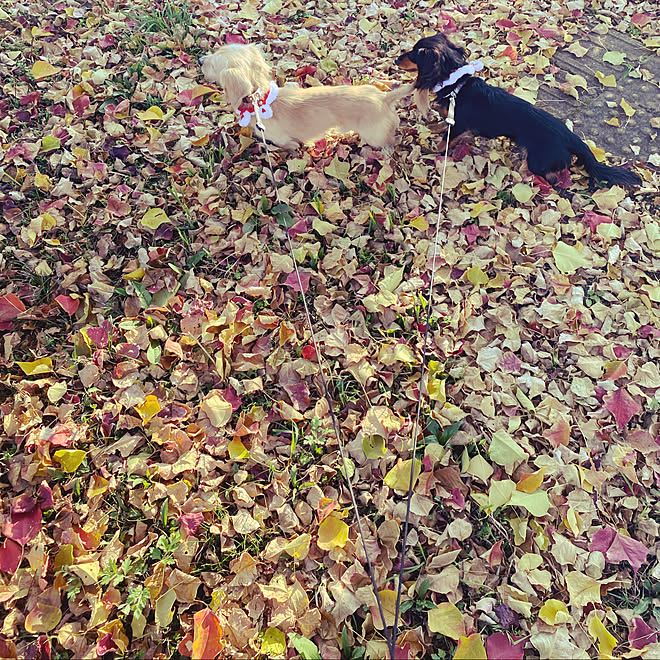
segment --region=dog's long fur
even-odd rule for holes
[[[230,44],[221,47],[212,54],[204,56],[200,59],[203,74],[206,79],[219,85],[223,90],[229,103],[234,110],[238,109],[244,97],[251,95],[259,89],[267,90],[272,79],[271,69],[265,61],[262,53],[257,47],[247,44]]]
[[[456,84],[439,91],[436,99],[446,114],[449,103],[449,93],[463,82],[456,97],[455,124],[451,130],[452,139],[466,132],[490,138],[501,136],[510,138],[526,150],[528,170],[552,183],[556,182],[556,173],[570,166],[574,155],[593,179],[611,184],[640,185],[642,181],[637,174],[621,167],[611,167],[598,163],[588,146],[556,117],[522,99],[491,85],[476,77],[461,78]],[[429,94],[435,85],[447,79],[452,72],[467,64],[464,49],[451,43],[445,35],[437,34],[418,41],[412,50],[397,57],[396,64],[404,70],[417,72],[415,99],[420,110],[425,114],[429,107]]]
[[[393,145],[396,131],[399,125],[399,118],[394,109],[396,102],[414,92],[414,84],[400,86],[390,92],[384,92],[371,85],[351,86],[347,85],[304,88],[288,85],[279,88],[277,97],[272,104],[273,117],[262,120],[267,140],[279,147],[292,150],[304,143],[319,139],[332,129],[337,129],[342,132],[355,131],[367,143],[374,147],[385,147]],[[215,54],[205,57],[201,68],[207,80],[218,83],[226,93],[228,101],[235,111],[244,99],[258,89],[267,90],[272,79],[272,74],[260,51],[253,46],[245,45],[222,46]],[[226,54],[231,47],[231,60]]]

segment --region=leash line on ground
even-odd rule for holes
[[[323,366],[323,360],[319,348],[300,273],[296,259],[293,244],[288,226],[285,225],[287,240],[302,298],[306,319],[310,329],[311,337],[319,366],[319,370],[324,396],[327,402],[330,416],[337,442],[344,472],[344,477],[348,486],[352,506],[361,542],[367,565],[367,569],[376,600],[383,628],[383,633],[389,649],[393,646],[388,632],[383,608],[376,581],[374,570],[370,559],[362,522],[348,467],[348,461],[344,450],[344,446],[339,429],[339,425],[335,414]],[[265,131],[261,119],[257,113],[256,119],[266,156],[271,176],[277,202],[282,203],[280,198],[269,149],[265,136]]]
[[[441,214],[443,205],[445,180],[449,141],[451,128],[454,124],[455,100],[456,94],[451,92],[448,113],[445,121],[448,125],[441,181],[440,196],[438,206],[428,297],[426,318],[419,383],[419,393],[413,429],[413,440],[412,457],[407,497],[406,511],[402,541],[394,620],[389,644],[390,659],[395,660],[396,642],[398,635],[398,623],[400,616],[402,588],[404,579],[405,559],[409,529],[412,496],[413,492],[417,446],[417,442],[422,403],[428,344],[436,265]]]

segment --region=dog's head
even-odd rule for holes
[[[268,89],[272,77],[270,69],[265,61],[261,52],[256,47],[245,44],[231,44],[219,48],[215,53],[201,57],[200,62],[205,80],[218,84],[223,90],[229,103],[235,111],[241,105],[243,98],[250,95],[260,89]]]
[[[451,43],[444,34],[437,34],[433,36],[420,39],[411,50],[399,56],[395,62],[398,67],[404,70],[417,73],[417,79],[415,85],[417,89],[432,89],[438,82],[442,82],[454,71],[467,63],[464,49]]]

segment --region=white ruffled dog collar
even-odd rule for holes
[[[463,66],[451,73],[447,79],[433,87],[431,91],[434,93],[441,91],[441,90],[454,84],[462,77],[466,75],[472,75],[483,68],[483,63],[479,59]]]
[[[278,95],[278,88],[275,81],[271,81],[269,90],[264,94],[262,90],[257,90],[252,97],[256,102],[250,105],[246,104],[239,107],[236,112],[239,116],[239,125],[243,127],[249,124],[252,116],[258,114],[261,119],[268,119],[272,117],[273,113],[271,105]]]

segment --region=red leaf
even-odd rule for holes
[[[645,561],[649,551],[644,544],[629,537],[619,532],[612,527],[608,527],[597,531],[594,535],[590,548],[591,551],[601,551],[605,556],[607,561],[611,563],[617,563],[623,561],[628,561],[636,573]]]
[[[112,47],[116,43],[114,39],[111,34],[106,34],[100,39],[98,43],[99,47],[103,49]]]
[[[639,617],[633,617],[631,621],[631,628],[630,628],[628,641],[633,649],[643,649],[646,645],[658,643],[658,634],[654,631]]]
[[[649,551],[644,544],[620,533],[617,533],[611,545],[606,554],[606,558],[609,562],[616,563],[623,561],[628,561],[636,573],[645,561]]]
[[[608,223],[612,222],[611,218],[598,214],[590,210],[588,210],[584,213],[583,220],[586,224],[588,224],[592,232],[595,233],[596,229],[599,224]]]
[[[21,562],[22,556],[22,548],[17,542],[7,537],[0,548],[0,571],[3,571],[12,574],[17,570]]]
[[[599,530],[594,534],[590,548],[590,551],[594,552],[597,551],[601,552],[605,555],[616,535],[616,530],[610,526]]]
[[[305,65],[298,68],[294,73],[294,77],[303,77],[307,75],[314,75],[316,71],[316,66],[312,65]]]
[[[204,520],[203,514],[201,512],[185,513],[179,517],[179,522],[182,529],[186,532],[186,536],[193,536],[196,534]]]
[[[223,647],[222,636],[223,638],[223,630],[215,614],[208,607],[206,609],[196,612],[194,616],[194,635],[192,649],[192,660],[212,660],[219,654]]]
[[[11,292],[0,297],[0,321],[10,321],[16,318],[21,312],[25,311],[25,307],[18,297]]]
[[[242,35],[230,33],[225,35],[225,44],[243,44],[247,43],[245,39]]]
[[[98,640],[96,647],[96,653],[99,658],[103,657],[107,653],[114,652],[119,650],[113,639],[112,632],[108,632]]]
[[[477,224],[473,223],[461,228],[461,232],[466,236],[467,241],[469,245],[472,245],[476,240],[483,233]]]
[[[41,510],[37,505],[35,499],[26,494],[19,497],[13,502],[9,520],[5,520],[3,531],[4,535],[22,545],[36,537],[40,530],[42,517]]]
[[[302,283],[302,293],[307,293],[311,276],[309,273],[304,272],[300,271],[300,282],[297,274],[294,270],[294,272],[290,273],[285,281],[285,285],[289,286],[296,291],[301,292],[300,284]]]
[[[560,188],[569,188],[572,184],[571,174],[569,170],[565,168],[557,173],[557,177],[555,185]]]
[[[525,638],[519,638],[511,637],[511,641],[505,633],[497,632],[490,635],[486,640],[486,651],[488,660],[523,660],[524,654]]]
[[[604,407],[614,415],[619,429],[624,428],[633,417],[642,411],[642,406],[633,399],[623,387],[615,391],[610,392],[603,397]]]
[[[80,304],[80,299],[76,298],[75,299],[67,295],[61,294],[55,298],[55,300],[69,316],[72,316],[77,310]]]
[[[108,346],[109,342],[109,332],[112,328],[110,321],[104,320],[100,327],[91,327],[86,329],[87,336],[94,344],[100,348],[104,348]]]
[[[497,366],[498,366],[504,371],[510,373],[519,373],[521,369],[522,365],[521,361],[515,354],[511,352],[506,352],[499,361]]]
[[[635,13],[631,18],[631,23],[639,27],[644,27],[653,20],[653,16],[641,13]]]
[[[317,356],[315,348],[313,345],[307,345],[302,348],[301,352],[304,359],[317,361]]]
[[[77,98],[72,101],[73,108],[77,116],[81,117],[90,106],[90,98],[86,94]]]

